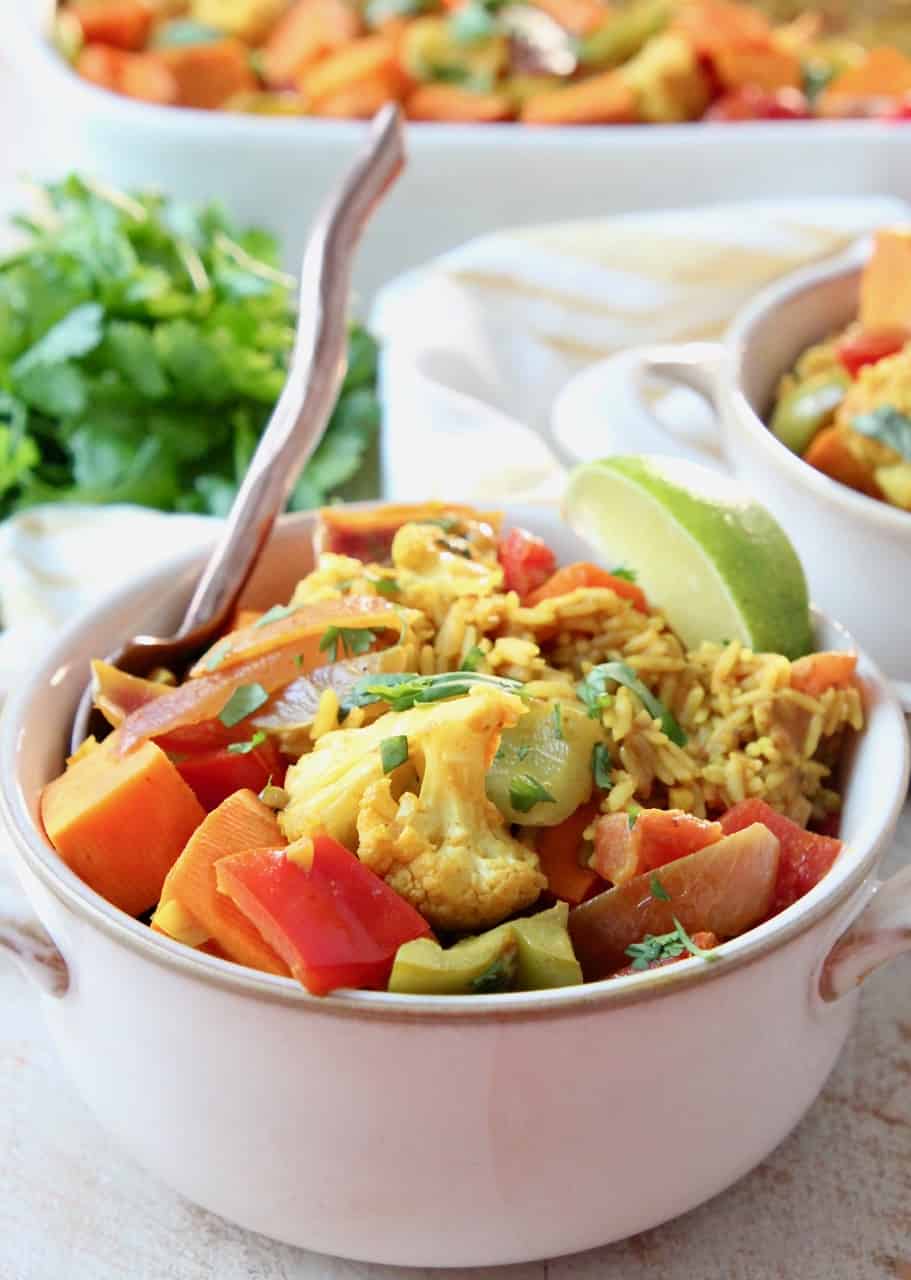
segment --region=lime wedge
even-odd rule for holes
[[[656,456],[621,455],[580,465],[571,475],[564,501],[564,515],[571,527],[596,547],[609,568],[620,562],[633,568],[645,593],[689,649],[705,641],[724,642],[735,638],[758,652],[777,652],[794,659],[813,648],[806,579],[795,549],[776,520],[733,479],[682,459]]]

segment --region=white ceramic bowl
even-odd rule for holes
[[[16,870],[47,935],[21,922],[0,919],[0,943],[13,950],[44,988],[43,1006],[67,1072],[98,1118],[142,1164],[192,1200],[242,1225],[311,1249],[397,1265],[484,1266],[564,1254],[636,1233],[691,1208],[743,1175],[787,1134],[816,1096],[842,1048],[855,1012],[855,985],[870,969],[911,946],[911,869],[874,893],[876,863],[892,832],[908,783],[907,741],[901,709],[871,661],[860,655],[868,721],[847,775],[844,812],[845,851],[821,885],[781,916],[725,946],[715,965],[691,959],[663,970],[564,990],[483,997],[428,998],[361,992],[314,999],[288,979],[260,974],[181,947],[117,911],[69,872],[41,835],[38,816],[39,788],[61,768],[73,711],[92,655],[109,651],[138,628],[167,633],[187,602],[202,559],[197,554],[145,574],[71,629],[7,704],[0,733],[0,775]],[[283,598],[310,563],[309,516],[283,520],[255,575],[248,601],[261,606]],[[509,517],[539,532],[566,559],[587,551],[550,510],[518,508]],[[820,617],[818,641],[826,647],[847,647],[850,638]]]
[[[810,122],[736,125],[608,126],[561,128],[412,124],[408,132],[410,166],[368,231],[355,275],[355,285],[367,299],[386,280],[476,235],[519,224],[781,195],[794,196],[891,193],[911,197],[911,170],[905,162],[907,134],[901,128],[873,122]],[[307,230],[321,197],[349,161],[364,129],[358,123],[253,117],[148,106],[102,91],[79,79],[48,45],[43,27],[53,0],[9,0],[0,6],[0,39],[31,98],[31,112],[47,118],[57,169],[79,168],[122,186],[155,186],[180,198],[217,199],[244,220],[268,225],[283,238],[287,267],[298,267]]]
[[[765,424],[779,380],[803,350],[857,318],[860,250],[835,263],[799,272],[766,290],[737,315],[722,344],[695,343],[635,349],[591,366],[566,386],[553,407],[555,436],[576,456],[598,457],[613,451],[661,450],[730,468],[778,518],[793,539],[804,564],[814,601],[840,619],[897,682],[906,708],[911,711],[911,514],[853,491],[807,465],[776,438]],[[642,377],[645,370],[687,385],[704,395],[714,405],[714,422],[705,433],[682,434],[668,417],[657,417],[649,406]]]

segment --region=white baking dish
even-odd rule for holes
[[[872,122],[803,122],[622,127],[533,128],[511,124],[474,126],[415,124],[408,126],[409,169],[368,231],[355,279],[360,292],[368,298],[383,281],[477,234],[508,226],[629,211],[768,197],[880,193],[911,197],[911,168],[907,165],[908,135],[903,127]],[[217,199],[243,219],[266,224],[282,236],[288,266],[298,267],[309,222],[323,193],[348,162],[365,128],[357,123],[299,119],[273,119],[145,105],[111,94],[79,79],[48,44],[41,24],[51,6],[49,0],[9,0],[0,7],[0,37],[29,95],[31,111],[47,119],[57,169],[80,168],[121,186],[156,186],[175,197]]]

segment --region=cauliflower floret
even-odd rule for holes
[[[279,821],[289,841],[323,829],[351,849],[435,927],[457,930],[485,929],[535,901],[546,885],[536,854],[510,835],[506,822],[485,794],[485,775],[504,728],[514,725],[526,708],[518,697],[493,686],[477,686],[466,696],[384,715],[370,727],[326,733],[311,752],[290,769],[284,786],[291,798]],[[384,776],[381,743],[399,735],[407,739],[408,761]]]
[[[419,609],[439,623],[454,600],[463,597],[487,597],[503,589],[503,569],[497,561],[475,548],[470,541],[430,523],[411,523],[405,525],[396,533],[392,548],[393,573],[401,588],[401,599],[411,607]]]

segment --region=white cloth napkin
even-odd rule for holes
[[[470,242],[428,265],[389,284],[377,298],[372,324],[384,342],[384,392],[388,415],[383,447],[383,472],[387,495],[394,499],[437,496],[523,500],[555,497],[561,489],[563,465],[600,451],[551,433],[551,407],[558,392],[574,374],[595,361],[642,343],[713,338],[721,334],[736,312],[756,291],[785,274],[844,251],[855,239],[879,226],[908,218],[909,207],[895,198],[805,198],[627,215],[497,233]],[[622,443],[623,409],[616,405],[610,440]]]

